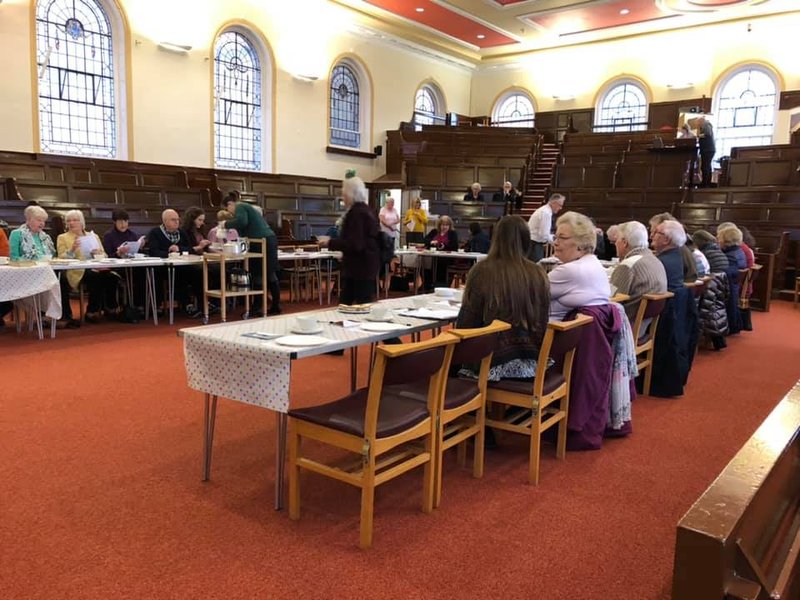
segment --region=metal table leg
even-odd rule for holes
[[[156,303],[155,282],[154,270],[153,267],[147,267],[145,272],[146,278],[146,319],[147,317],[147,304],[152,308],[153,318],[154,325],[158,325],[158,319]]]
[[[287,426],[288,418],[286,413],[277,412],[276,433],[276,454],[275,477],[275,510],[282,510],[284,507],[285,485],[285,462],[286,448]]]
[[[168,264],[168,280],[169,302],[169,323],[171,326],[174,322],[174,302],[175,280],[175,266],[172,264]]]
[[[216,395],[212,396],[207,393],[204,396],[204,446],[203,469],[203,481],[208,481],[210,478],[211,462],[213,446],[213,441],[216,413],[217,401],[218,397]]]
[[[43,340],[43,331],[41,313],[41,309],[38,294],[34,294],[32,298],[33,300],[34,320],[37,330],[39,340]]]
[[[358,368],[358,346],[353,346],[350,350],[350,383],[351,393],[356,391],[357,386]]]

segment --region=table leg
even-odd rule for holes
[[[147,267],[145,272],[146,278],[146,302],[152,309],[154,325],[158,326],[158,319],[156,302],[155,283],[154,269],[151,267]],[[147,317],[147,308],[146,310],[146,319]]]
[[[213,446],[213,440],[216,414],[217,400],[217,396],[206,393],[204,396],[204,444],[203,470],[203,481],[208,481],[210,478],[211,462]]]
[[[358,368],[358,346],[353,346],[350,350],[350,383],[351,393],[356,391],[357,386]]]
[[[34,313],[35,323],[37,328],[38,336],[39,340],[43,340],[43,331],[41,313],[41,309],[39,301],[39,296],[37,294],[33,296]]]
[[[174,303],[175,281],[176,274],[174,265],[170,264],[168,267],[168,278],[169,300],[169,323],[171,326],[174,322]]]
[[[286,448],[287,426],[288,418],[286,413],[277,412],[276,435],[275,495],[275,510],[282,510],[284,507],[285,485],[285,462]]]

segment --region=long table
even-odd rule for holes
[[[307,311],[290,315],[180,329],[179,335],[183,337],[185,362],[188,386],[204,394],[204,435],[203,480],[209,480],[217,400],[223,397],[271,410],[277,413],[275,509],[283,507],[287,414],[290,407],[291,365],[294,360],[316,356],[338,350],[350,350],[351,390],[355,390],[357,379],[357,351],[359,346],[375,344],[385,340],[440,328],[457,317],[457,309],[452,307],[435,318],[419,318],[397,315],[399,311],[413,308],[413,297],[405,297],[380,302],[394,311],[393,321],[399,325],[396,330],[381,332],[366,331],[359,326],[347,327],[337,324],[346,320],[362,323],[366,321],[366,315],[344,314],[335,309]],[[298,315],[316,317],[321,325],[320,335],[331,341],[323,345],[293,348],[279,345],[273,341],[249,337],[244,334],[290,334]],[[222,370],[220,356],[226,357]],[[443,300],[430,295],[431,300]]]
[[[61,317],[62,308],[58,280],[53,271],[46,263],[37,263],[20,267],[7,265],[0,266],[0,302],[24,302],[30,299],[33,318],[29,325],[36,324],[39,340],[43,339],[43,332],[41,315],[42,309],[54,325],[51,331],[51,338],[55,335],[54,322]],[[20,323],[17,319],[17,331],[20,332]]]
[[[486,258],[487,254],[476,252],[450,251],[407,249],[399,249],[394,252],[400,259],[402,265],[404,266],[404,259],[408,257],[415,258],[414,268],[415,270],[414,281],[416,282],[423,267],[421,258],[428,258],[433,262],[442,259],[448,259],[455,260],[462,259],[477,262]],[[415,284],[415,293],[418,292]]]

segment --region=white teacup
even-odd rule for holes
[[[457,290],[454,291],[453,298],[452,298],[454,302],[461,303],[463,299],[463,290],[459,289]]]
[[[318,327],[318,321],[316,317],[308,316],[298,316],[296,318],[297,328],[301,331],[306,332],[310,332],[315,331]]]
[[[412,303],[415,308],[424,308],[428,303],[428,298],[421,296],[413,296],[412,299]]]
[[[467,251],[464,248],[460,248],[456,251],[459,253],[464,253]]]
[[[0,256],[0,265],[7,265],[10,261],[9,257],[4,256]]]
[[[170,252],[168,256],[171,259],[179,258],[181,256],[180,253],[181,252]]]
[[[388,308],[383,305],[379,304],[372,306],[370,312],[370,316],[375,319],[384,319],[388,316],[389,312]]]

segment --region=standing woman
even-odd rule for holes
[[[321,241],[321,245],[329,247],[332,251],[341,251],[343,255],[341,265],[342,292],[340,302],[348,305],[370,303],[376,298],[376,280],[379,269],[380,255],[378,242],[379,224],[374,212],[367,204],[368,196],[364,182],[358,176],[343,180],[342,195],[347,212],[344,216],[339,238]]]
[[[428,221],[428,217],[426,211],[422,208],[422,204],[420,198],[416,198],[403,219],[403,224],[406,228],[406,242],[409,244],[420,244],[424,242],[424,235],[426,226]]]
[[[119,277],[108,268],[100,271],[93,270],[71,269],[66,272],[66,278],[71,288],[76,290],[82,282],[87,289],[89,298],[85,319],[86,323],[97,323],[104,305],[115,312],[117,311],[116,290]],[[85,228],[85,220],[81,210],[69,210],[64,217],[67,231],[59,235],[57,239],[58,257],[63,258],[72,258],[82,260],[107,257],[100,239],[94,232],[87,232]],[[86,237],[94,238],[87,242]]]

